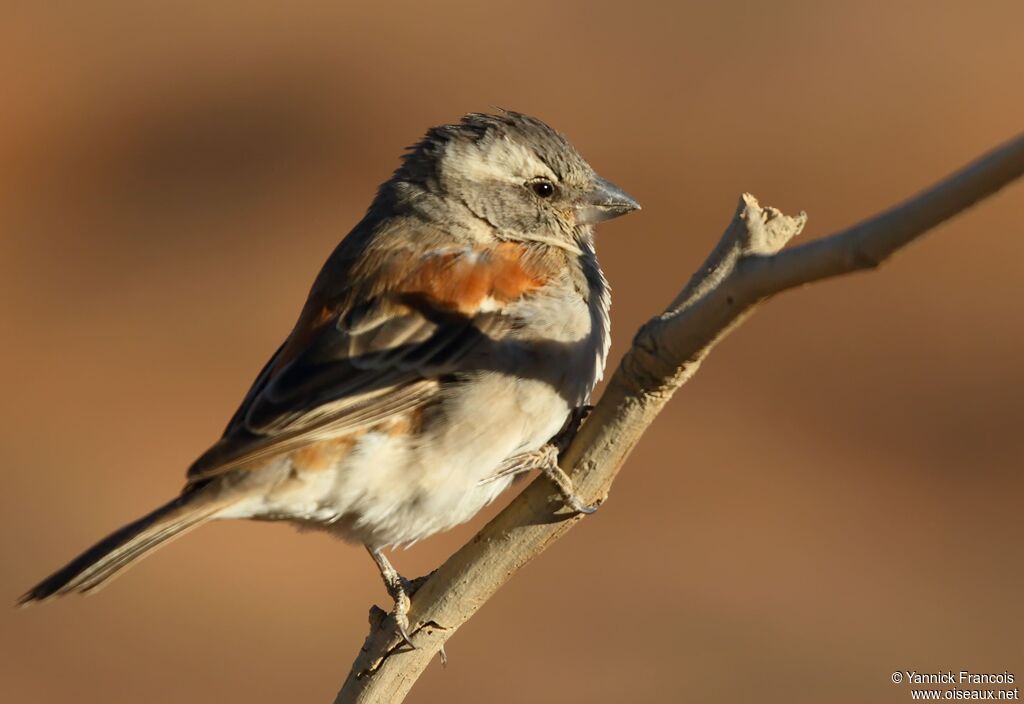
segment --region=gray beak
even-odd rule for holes
[[[595,177],[594,187],[586,196],[583,203],[576,210],[576,219],[578,224],[591,225],[623,215],[641,208],[639,203],[621,189],[610,182],[599,177]]]

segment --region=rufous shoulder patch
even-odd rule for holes
[[[425,295],[437,304],[468,315],[478,312],[488,299],[498,304],[508,303],[545,285],[551,274],[527,258],[526,247],[512,243],[501,243],[491,247],[478,249],[444,250],[429,254],[421,264],[413,271],[400,288],[403,293]]]

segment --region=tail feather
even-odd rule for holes
[[[88,593],[97,589],[121,571],[160,546],[209,520],[229,502],[208,500],[199,492],[188,492],[111,534],[34,587],[19,598],[18,604],[22,605],[69,593]]]

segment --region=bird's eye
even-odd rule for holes
[[[530,183],[529,186],[538,197],[543,198],[549,198],[555,193],[555,188],[553,184],[546,180],[537,180]]]

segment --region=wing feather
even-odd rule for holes
[[[342,242],[320,275],[294,331],[261,372],[219,442],[198,459],[189,470],[189,482],[196,482],[238,467],[257,466],[260,460],[294,450],[312,441],[371,428],[392,416],[429,404],[438,398],[443,382],[463,369],[464,360],[488,341],[501,340],[516,324],[500,306],[543,286],[543,273],[525,268],[523,252],[502,244],[486,248],[441,248],[415,256],[407,249],[354,258]],[[369,292],[351,284],[354,272],[374,284]],[[369,258],[376,262],[376,271],[354,271]]]

